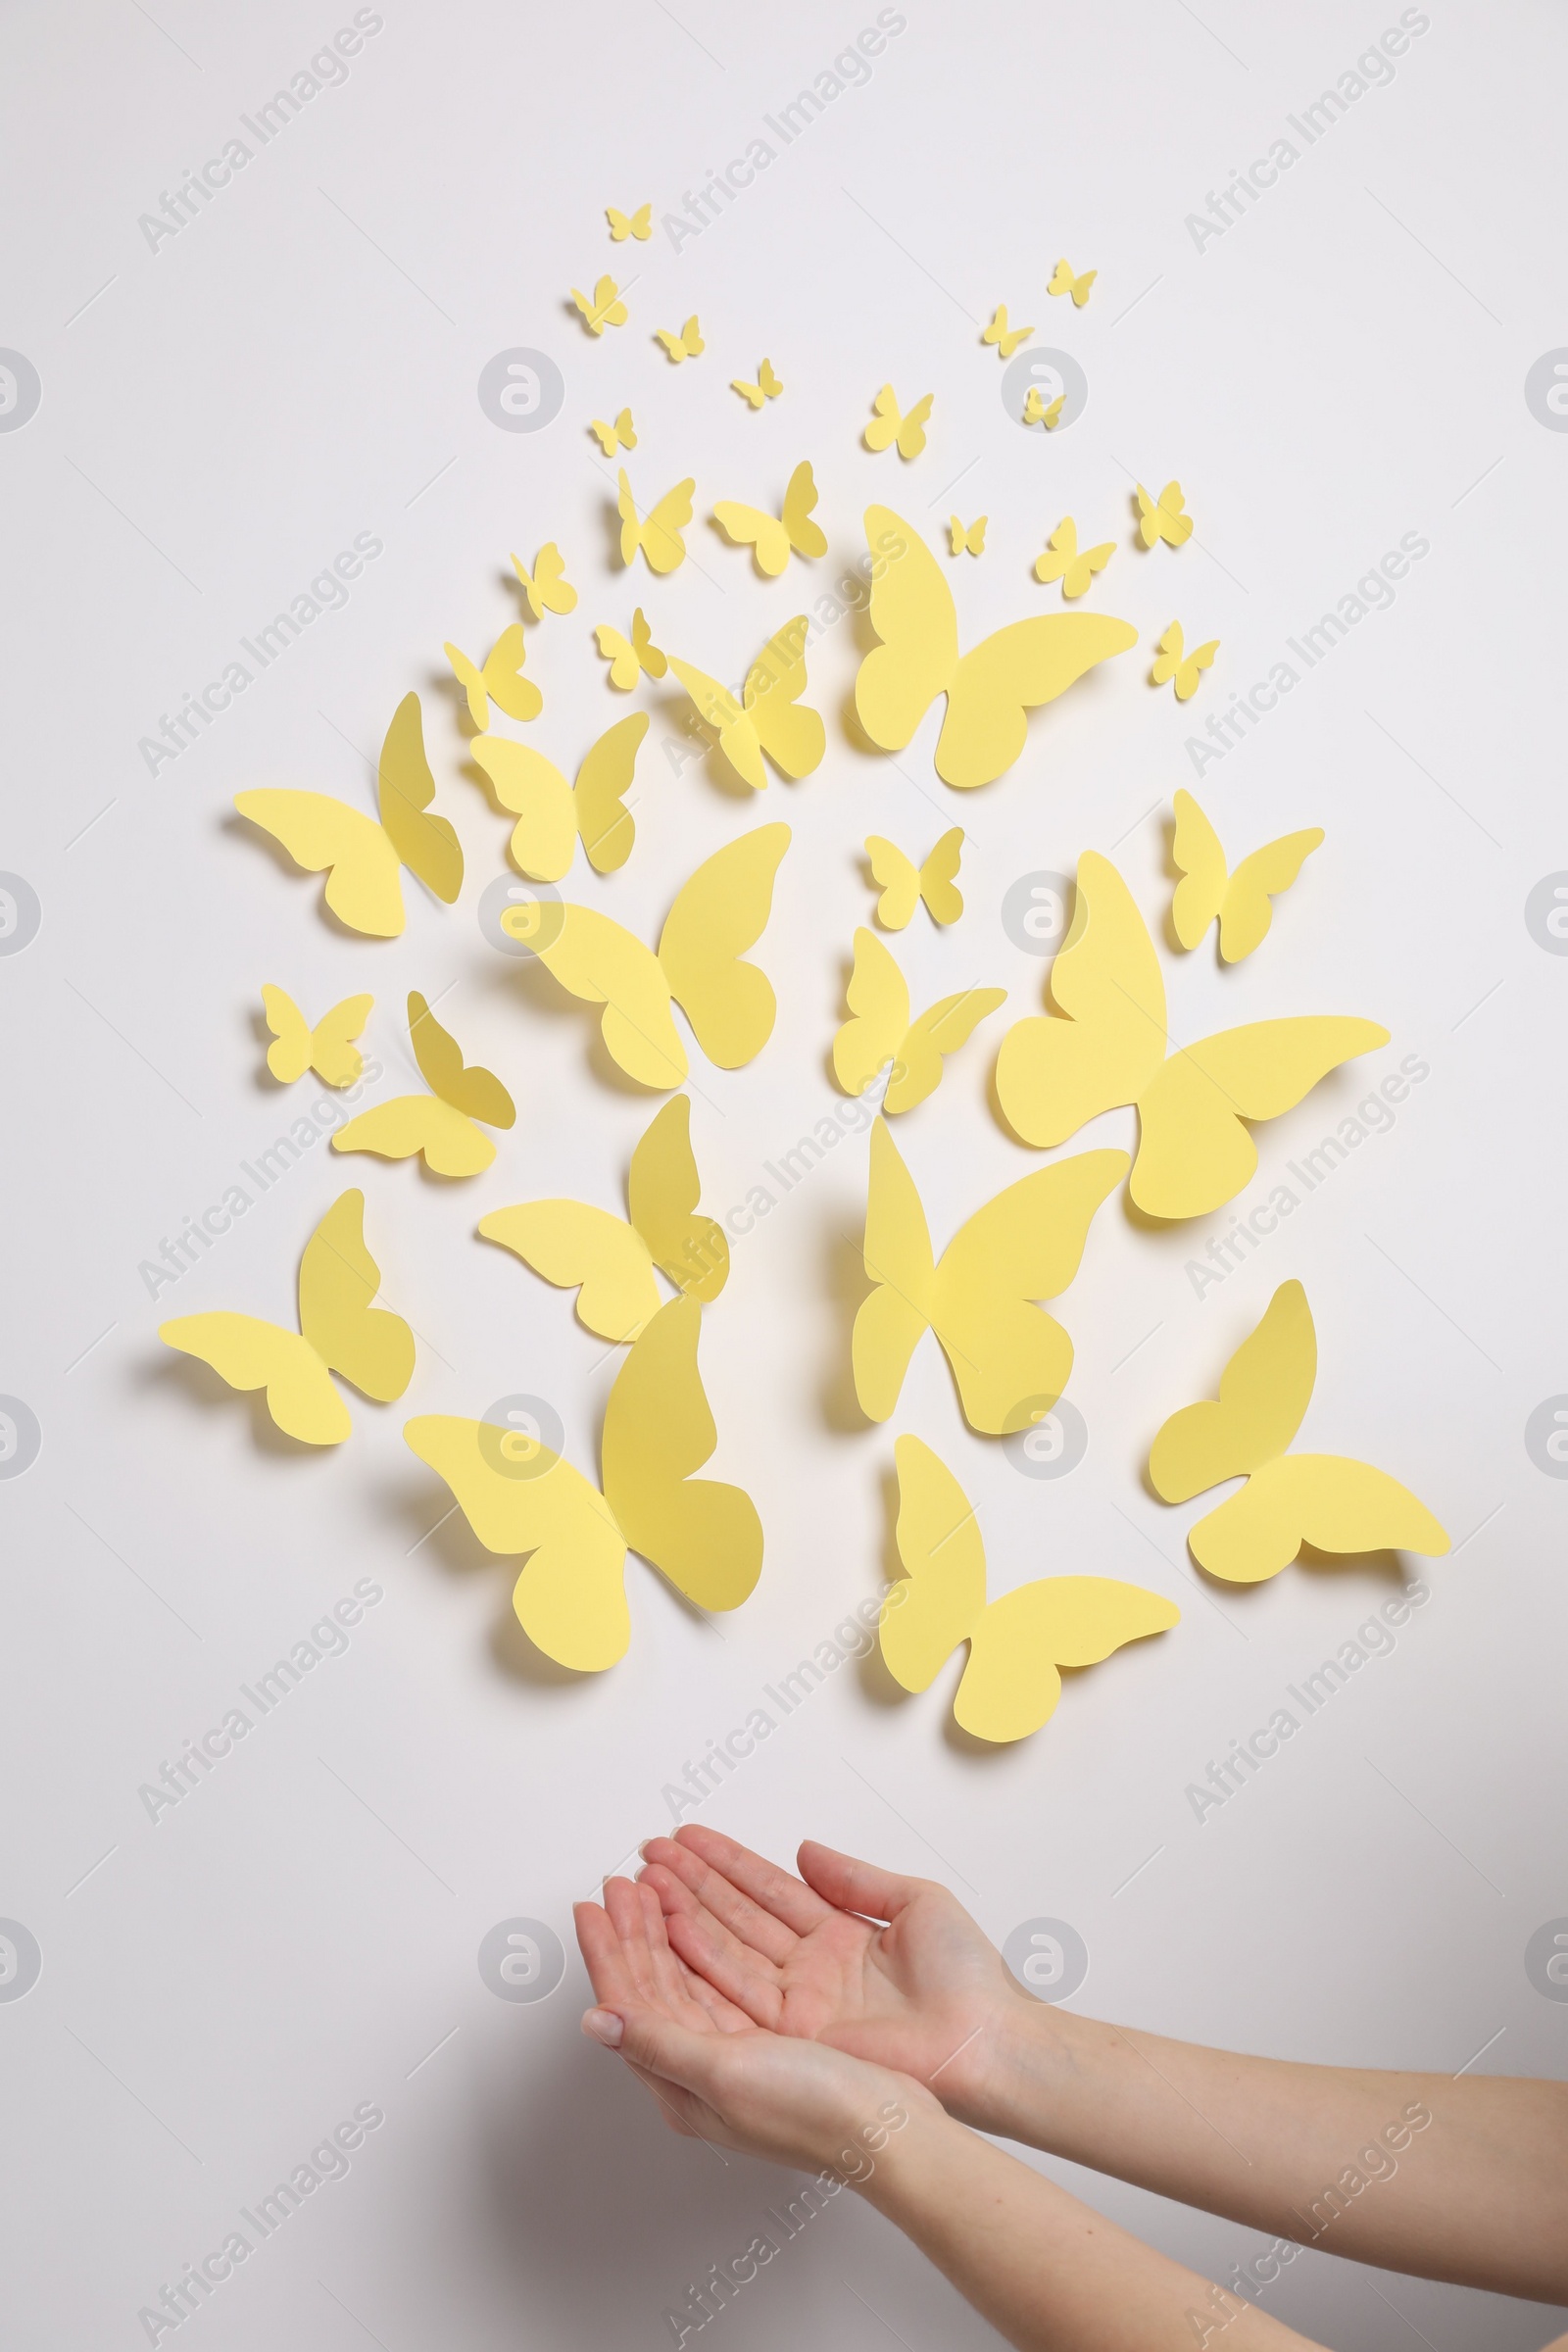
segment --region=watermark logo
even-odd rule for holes
[[[19,1477],[28,1469],[37,1457],[41,1446],[41,1429],[36,1416],[25,1402],[16,1396],[0,1394],[0,1479]]]
[[[564,1433],[561,1418],[549,1401],[529,1394],[512,1394],[498,1400],[486,1410],[479,1425],[479,1448],[490,1466],[505,1477],[519,1481],[535,1479],[549,1470],[564,1450]]]
[[[1015,1928],[1003,1945],[1004,1963],[1027,1989],[1046,2002],[1054,2003],[1067,1999],[1083,1985],[1089,1970],[1089,1951],[1080,1934],[1069,1924],[1055,1918],[1034,1918]]]
[[[1526,1450],[1538,1469],[1553,1478],[1568,1478],[1568,1394],[1547,1397],[1536,1407],[1526,1422],[1524,1436]]]
[[[1544,1923],[1528,1940],[1524,1957],[1525,1971],[1532,1984],[1545,1998],[1560,2002],[1568,2001],[1568,1917],[1559,1917]]]
[[[564,911],[560,893],[552,886],[504,875],[497,877],[482,894],[477,910],[479,927],[488,944],[501,954],[515,957],[532,957],[559,939],[564,924]]]
[[[563,1981],[566,1958],[560,1938],[547,1924],[524,1916],[502,1920],[487,1933],[478,1946],[477,1965],[482,1981],[497,1997],[512,2002],[535,2002],[547,1998]]]
[[[476,385],[479,405],[491,421],[503,430],[517,433],[535,432],[549,425],[560,412],[564,400],[564,380],[559,366],[547,354],[523,346],[499,351],[482,368]]]
[[[0,956],[20,954],[36,935],[41,923],[41,905],[32,887],[23,876],[10,872],[0,872]]]
[[[36,1939],[25,1926],[16,1920],[0,1918],[0,2003],[24,1998],[37,1981],[41,1971],[41,1951]]]
[[[41,383],[37,370],[25,356],[12,349],[0,348],[0,432],[14,431],[25,425],[38,409],[41,398]]]
[[[1088,401],[1088,381],[1083,368],[1071,354],[1061,350],[1044,348],[1020,353],[1004,370],[1001,388],[1004,408],[1016,423],[1026,424],[1024,413],[1030,391],[1037,389],[1046,408],[1061,397],[1063,404],[1055,424],[1049,429],[1053,436],[1069,427],[1083,413]],[[1042,423],[1038,428],[1044,433],[1048,428]]]
[[[1008,888],[1002,902],[1001,918],[1005,935],[1021,951],[1042,957],[1054,957],[1062,946],[1070,924],[1075,886],[1070,878],[1053,870],[1038,870],[1019,877]]]
[[[1041,1397],[1027,1401],[1028,1425],[1003,1438],[1003,1447],[1014,1468],[1031,1479],[1056,1479],[1070,1474],[1084,1460],[1088,1444],[1087,1427],[1081,1412],[1066,1398]]]
[[[1544,353],[1528,370],[1524,385],[1525,403],[1538,421],[1548,429],[1559,432],[1568,430],[1568,349],[1560,347]],[[0,353],[0,359],[11,357]]]
[[[1539,947],[1554,955],[1568,955],[1568,871],[1557,871],[1543,877],[1531,890],[1525,904],[1525,922],[1530,935]]]

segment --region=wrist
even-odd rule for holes
[[[837,2166],[838,2177],[874,2208],[901,2225],[929,2196],[950,2168],[959,2144],[972,2141],[972,2133],[946,2112],[940,2102],[911,2082],[906,2095],[898,2101],[899,2115],[890,2121],[884,2141],[876,2150],[865,2150],[858,2176],[852,2178]]]
[[[1082,2077],[1091,2063],[1095,2025],[1009,1986],[996,2002],[970,2051],[937,2082],[936,2088],[951,2112],[975,2128],[1037,2146],[1046,2146],[1045,2119]]]

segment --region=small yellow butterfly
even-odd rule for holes
[[[621,520],[620,553],[623,565],[630,566],[640,548],[651,570],[662,575],[671,571],[683,562],[686,551],[681,531],[692,518],[695,478],[688,477],[663,496],[643,519],[638,516],[627,474],[623,468],[618,472],[618,511]]]
[[[481,667],[454,645],[446,642],[443,650],[465,694],[473,725],[482,732],[488,725],[489,704],[492,700],[514,720],[525,721],[537,716],[544,705],[540,690],[520,675],[525,659],[524,631],[520,620],[504,629]]]
[[[760,411],[767,399],[776,398],[784,388],[781,380],[773,369],[770,361],[764,357],[760,364],[758,382],[754,384],[743,379],[732,379],[730,387],[743,397],[754,411]]]
[[[922,1102],[941,1083],[945,1058],[965,1045],[979,1023],[1005,1003],[1005,990],[973,986],[941,999],[913,1019],[908,986],[891,951],[867,928],[856,931],[853,971],[845,994],[850,1016],[837,1031],[832,1052],[834,1076],[846,1096],[863,1097],[884,1068],[892,1068],[881,1107],[886,1116],[894,1116]]]
[[[1194,797],[1179,788],[1174,797],[1175,827],[1171,858],[1183,876],[1174,893],[1171,921],[1181,948],[1196,949],[1213,922],[1219,921],[1221,958],[1229,964],[1242,960],[1260,944],[1272,924],[1272,897],[1292,888],[1305,859],[1325,839],[1322,828],[1308,828],[1278,838],[1246,857],[1233,871],[1227,869],[1224,850],[1211,824]]]
[[[934,922],[947,927],[960,918],[964,901],[956,884],[963,838],[962,828],[955,827],[946,832],[920,866],[884,836],[867,837],[864,844],[874,881],[882,888],[875,911],[877,920],[888,930],[901,930],[908,925],[917,905],[923,901]]]
[[[1070,294],[1076,307],[1082,308],[1087,302],[1098,271],[1093,270],[1078,275],[1074,274],[1065,259],[1058,259],[1047,292],[1054,296]]]
[[[873,404],[874,417],[863,430],[864,445],[873,452],[882,452],[896,443],[900,456],[907,462],[917,456],[926,446],[925,424],[931,416],[934,394],[923,395],[906,414],[901,414],[893,388],[890,382],[879,390]]]
[[[642,673],[659,680],[666,674],[667,662],[665,655],[652,643],[650,626],[639,607],[634,612],[630,642],[611,624],[601,624],[594,630],[600,655],[612,662],[608,682],[619,691],[631,691]]]
[[[634,448],[638,442],[629,406],[625,407],[613,420],[609,422],[599,419],[593,419],[589,428],[597,438],[606,458],[614,457],[618,448]]]
[[[984,514],[972,524],[965,526],[956,514],[950,515],[951,552],[954,556],[966,552],[972,556],[977,556],[984,552],[986,527],[989,519]]]
[[[1103,570],[1114,553],[1114,543],[1106,542],[1083,551],[1078,550],[1075,519],[1069,515],[1062,518],[1047,543],[1051,552],[1040,556],[1034,567],[1036,578],[1043,583],[1061,580],[1063,599],[1072,600],[1081,597],[1090,587],[1093,575]]]
[[[698,317],[694,314],[687,320],[678,334],[662,329],[655,330],[655,338],[663,348],[671,363],[675,365],[683,364],[686,359],[700,356],[707,347],[700,331]]]
[[[514,553],[510,558],[533,619],[540,619],[546,609],[558,614],[570,612],[577,604],[577,592],[565,577],[564,563],[556,543],[550,542],[539,549],[531,575]]]
[[[598,279],[591,298],[573,286],[572,299],[582,317],[588,331],[595,336],[601,335],[606,325],[620,326],[626,322],[628,315],[625,303],[619,297],[619,290],[612,276],[605,274]]]
[[[1158,641],[1159,654],[1151,670],[1151,682],[1157,686],[1174,679],[1176,699],[1181,702],[1189,701],[1197,691],[1201,671],[1212,666],[1219,640],[1211,640],[1194,650],[1190,656],[1185,653],[1183,631],[1180,621],[1173,621]]]
[[[1065,392],[1058,394],[1048,405],[1039,386],[1031,385],[1027,391],[1022,420],[1027,424],[1039,423],[1049,430],[1054,430],[1060,423],[1065,400]]]
[[[1000,358],[1007,360],[1034,332],[1033,325],[1010,329],[1005,305],[998,305],[992,319],[983,331],[982,344],[998,347]]]
[[[804,460],[793,471],[784,496],[780,518],[748,505],[731,502],[716,502],[712,514],[733,544],[752,544],[757,570],[774,578],[783,572],[792,550],[804,558],[816,558],[826,553],[828,541],[819,526],[810,518],[818,498],[810,463]]]
[[[480,1173],[494,1161],[495,1147],[474,1122],[509,1130],[516,1120],[514,1100],[494,1074],[480,1066],[466,1066],[456,1041],[436,1020],[422,995],[411,991],[408,1000],[410,1034],[416,1061],[431,1093],[399,1097],[361,1113],[332,1135],[333,1151],[370,1152],[389,1159],[404,1159],[422,1154],[431,1172],[456,1178]]]
[[[810,624],[802,613],[777,630],[749,669],[739,701],[716,680],[689,664],[671,657],[669,669],[688,693],[703,722],[717,733],[719,750],[740,778],[755,791],[768,784],[763,752],[784,776],[796,781],[817,768],[825,753],[825,726],[819,713],[799,701],[808,682],[804,651]]]
[[[629,216],[612,206],[605,208],[612,242],[623,242],[629,236],[641,241],[647,241],[651,234],[652,204],[644,203],[634,214]]]
[[[363,1057],[352,1041],[361,1035],[374,1001],[370,995],[354,996],[335,1004],[313,1029],[291,997],[279,987],[265,983],[262,994],[268,1026],[274,1040],[268,1053],[268,1066],[273,1077],[283,1084],[293,1084],[309,1067],[326,1084],[339,1089],[350,1086],[362,1075]]]
[[[649,725],[647,714],[639,710],[612,725],[583,756],[574,787],[552,761],[533,747],[503,737],[481,736],[470,747],[472,757],[488,778],[497,802],[516,818],[509,853],[519,871],[535,881],[559,882],[570,868],[579,837],[593,867],[601,873],[619,869],[630,854],[636,830],[624,798],[633,781],[636,757]]]
[[[1141,483],[1136,486],[1136,501],[1140,515],[1139,532],[1146,549],[1152,549],[1161,538],[1174,548],[1180,547],[1191,537],[1194,527],[1193,518],[1185,513],[1185,498],[1179,481],[1173,479],[1164,486],[1157,500],[1152,500]]]

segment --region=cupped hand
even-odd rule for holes
[[[1022,1999],[995,1948],[954,1896],[937,1883],[898,1877],[810,1841],[801,1845],[799,1879],[711,1829],[686,1824],[673,1838],[649,1840],[639,1883],[657,1893],[672,1953],[710,1997],[776,2034],[824,2045],[913,2077],[965,2121],[985,2123],[988,2074],[1003,2026]]]

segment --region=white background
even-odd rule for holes
[[[860,1600],[890,1559],[889,1476],[898,1430],[923,1436],[980,1503],[995,1591],[1046,1570],[1094,1570],[1169,1592],[1185,1612],[1159,1640],[1073,1679],[1036,1740],[983,1754],[951,1731],[954,1667],[917,1700],[897,1699],[874,1667],[841,1670],[702,1811],[767,1851],[808,1834],[957,1885],[988,1931],[1050,1914],[1086,1939],[1078,2007],[1243,2048],[1363,2065],[1561,2073],[1568,2017],[1526,1979],[1540,1923],[1564,1913],[1561,1532],[1568,1488],[1540,1474],[1523,1443],[1528,1414],[1564,1388],[1561,1003],[1568,967],[1528,934],[1524,902],[1568,861],[1560,774],[1562,439],[1527,409],[1524,377],[1568,337],[1557,171],[1563,32],[1545,7],[1434,8],[1388,86],[1373,90],[1200,253],[1183,221],[1397,19],[1396,8],[910,6],[866,85],[849,90],[701,235],[610,246],[602,211],[653,199],[657,220],[761,132],[876,12],[607,0],[590,12],[386,1],[384,29],[178,237],[150,252],[137,222],[351,16],[183,0],[7,11],[1,115],[7,163],[5,342],[38,368],[43,402],[0,442],[5,817],[0,850],[43,908],[26,952],[0,962],[8,1155],[0,1389],[26,1399],[44,1446],[0,1493],[0,1912],[26,1924],[44,1972],[24,2000],[0,2006],[11,2340],[30,2348],[145,2342],[138,2312],[361,2101],[385,2109],[348,2178],[325,2186],[190,2321],[179,2338],[240,2352],[668,2340],[662,2313],[710,2263],[728,2260],[793,2183],[671,2136],[618,2067],[584,2042],[577,1958],[537,2006],[503,2003],[479,1980],[483,1935],[510,1915],[550,1921],[669,1818],[660,1794]],[[853,619],[810,655],[811,699],[830,718],[820,771],[755,808],[670,758],[680,698],[650,692],[630,866],[568,887],[653,938],[679,882],[738,830],[787,816],[794,838],[760,956],[780,999],[765,1054],[731,1076],[693,1057],[693,1136],[711,1210],[738,1201],[833,1099],[825,1067],[853,927],[869,918],[858,844],[872,830],[922,855],[961,822],[964,920],[939,936],[922,915],[898,944],[918,1002],[973,981],[1006,985],[1005,1011],[898,1128],[938,1240],[1036,1160],[998,1125],[988,1076],[1005,1021],[1040,1008],[1041,963],[1007,942],[999,908],[1008,883],[1111,850],[1154,927],[1169,902],[1163,813],[1196,781],[1184,742],[1409,531],[1431,542],[1404,582],[1199,788],[1233,856],[1300,823],[1328,841],[1236,971],[1165,956],[1181,1038],[1240,1019],[1343,1010],[1393,1033],[1259,1135],[1249,1203],[1405,1054],[1431,1075],[1243,1268],[1198,1298],[1185,1269],[1228,1219],[1152,1235],[1104,1209],[1062,1313],[1088,1458],[1059,1483],[1023,1478],[963,1426],[935,1342],[919,1349],[895,1423],[870,1429],[847,1382],[866,1147],[851,1141],[738,1244],[725,1297],[704,1315],[716,1468],[755,1494],[767,1560],[754,1599],[718,1625],[629,1561],[633,1642],[625,1661],[585,1683],[529,1653],[509,1612],[510,1575],[450,1519],[449,1496],[402,1445],[408,1412],[545,1394],[595,1467],[612,1362],[574,1322],[569,1298],[471,1237],[486,1209],[571,1193],[617,1208],[630,1149],[655,1106],[590,1056],[592,1023],[496,954],[475,920],[507,829],[477,787],[441,657],[448,636],[481,654],[517,611],[508,551],[559,539],[581,594],[527,636],[547,708],[529,734],[566,768],[628,704],[608,692],[589,630],[642,602],[660,641],[724,678],[859,553],[873,497],[936,540],[949,513],[990,513],[989,550],[950,567],[966,638],[1054,603],[1028,566],[1060,514],[1119,550],[1091,602],[1128,616],[1143,644],[1032,721],[1028,751],[997,785],[948,792],[931,764],[936,716],[896,763],[848,741],[840,715],[866,634]],[[1203,1393],[1277,1286],[1305,1282],[1322,1363],[1303,1443],[1361,1452],[1407,1480],[1454,1535],[1430,1604],[1230,1805],[1199,1824],[1183,1795],[1396,1586],[1396,1563],[1291,1570],[1255,1592],[1204,1587],[1140,1478],[1166,1412]],[[265,979],[315,1013],[372,989],[368,1046],[404,1081],[403,997],[423,990],[519,1103],[492,1170],[463,1187],[319,1146],[156,1302],[137,1274],[185,1216],[220,1198],[313,1091],[268,1078],[255,1021]],[[362,1183],[387,1297],[420,1335],[401,1405],[354,1413],[343,1448],[309,1453],[155,1337],[164,1315],[228,1306],[287,1319],[298,1256],[346,1183]],[[304,879],[231,812],[232,795],[265,784],[320,788],[369,808],[372,756],[395,702],[419,691],[439,806],[467,859],[453,910],[407,883],[409,922],[389,945],[337,930]],[[996,2340],[914,2253],[843,2197],[713,2326],[734,2348]],[[1551,2314],[1392,2278],[1314,2252],[1270,2292],[1270,2308],[1334,2346],[1504,2351],[1553,2332]],[[346,607],[320,620],[156,780],[136,747],[345,546],[383,541]],[[152,1823],[137,1798],[350,1587],[385,1589],[343,1655],[324,1664],[179,1806]],[[585,428],[631,403],[645,503],[692,471],[691,562],[664,584],[619,570],[610,482]],[[705,518],[715,496],[771,505],[808,455],[831,557],[762,585]],[[1005,413],[979,326],[1000,299],[1090,382],[1069,431],[1026,434]],[[1216,2277],[1261,2243],[1253,2233],[1050,2165],[1109,2213]],[[514,344],[556,356],[567,382],[562,415],[540,434],[506,434],[480,413],[484,364]],[[912,466],[858,438],[878,384],[936,394],[929,448]],[[1152,640],[1176,615],[1222,651],[1184,712],[1146,683]],[[1181,554],[1133,548],[1132,480],[1181,477],[1198,534]],[[631,324],[591,340],[568,288],[631,276]],[[726,388],[766,353],[787,389],[755,417]],[[1045,298],[1058,254],[1100,273],[1089,308]],[[700,362],[671,368],[650,339],[697,311]],[[1069,1147],[1132,1141],[1130,1112]]]

